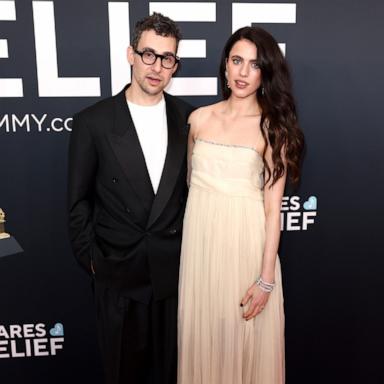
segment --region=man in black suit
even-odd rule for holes
[[[127,52],[128,60],[132,67],[132,82],[118,95],[101,101],[74,116],[69,152],[69,227],[70,237],[76,258],[94,280],[100,342],[107,384],[132,383],[152,383],[161,384],[176,383],[177,335],[177,295],[182,223],[187,191],[186,172],[187,118],[192,109],[189,105],[163,91],[177,68],[179,60],[176,55],[180,33],[174,22],[168,18],[156,13],[137,23],[133,42]]]

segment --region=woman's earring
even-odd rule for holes
[[[265,90],[263,86],[261,88],[261,93],[263,97],[265,94]]]
[[[225,71],[225,77],[227,81],[226,84],[227,88],[231,88],[230,87],[228,79],[228,73],[229,72]]]

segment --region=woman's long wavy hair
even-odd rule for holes
[[[265,143],[263,154],[266,175],[265,185],[272,179],[271,187],[286,172],[289,179],[293,184],[297,184],[300,178],[300,169],[304,145],[304,136],[298,125],[295,103],[292,94],[291,79],[287,63],[275,39],[263,29],[258,27],[245,27],[236,31],[228,40],[223,51],[220,68],[220,75],[222,91],[224,99],[228,99],[231,94],[231,89],[227,87],[227,82],[225,74],[226,66],[230,51],[237,41],[245,39],[255,44],[257,48],[257,62],[261,71],[262,85],[257,89],[256,97],[262,112],[261,117],[261,130]],[[272,172],[265,159],[268,142],[271,146],[272,150],[273,171]],[[282,158],[283,150],[287,165],[286,171]]]

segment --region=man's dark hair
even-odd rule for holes
[[[141,20],[136,23],[135,28],[132,44],[133,49],[137,49],[139,40],[140,40],[141,36],[144,31],[154,30],[156,34],[166,37],[174,37],[176,40],[176,52],[181,38],[181,33],[178,27],[174,21],[160,13],[155,12],[151,15]]]

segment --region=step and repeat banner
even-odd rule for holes
[[[281,209],[282,240],[280,250],[285,291],[287,384],[342,383],[384,383],[381,366],[383,338],[381,306],[384,299],[382,233],[384,184],[381,157],[384,141],[382,112],[384,81],[383,23],[384,3],[380,1],[329,1],[303,0],[291,2],[226,1],[189,2],[77,0],[34,1],[28,0],[0,1],[0,208],[0,371],[0,384],[102,383],[102,372],[97,343],[91,282],[76,263],[70,249],[67,232],[66,195],[67,149],[74,113],[122,89],[131,76],[125,53],[136,21],[157,10],[179,22],[183,34],[179,52],[183,64],[167,90],[197,107],[220,100],[218,69],[222,47],[232,32],[244,25],[261,25],[274,35],[290,64],[301,125],[307,144],[302,183],[297,190],[287,189]]]

